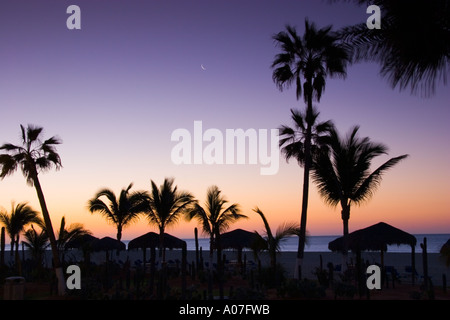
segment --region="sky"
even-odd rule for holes
[[[171,155],[177,142],[170,139],[176,129],[185,129],[194,136],[194,121],[202,121],[203,132],[214,128],[225,135],[227,129],[274,129],[283,124],[291,125],[290,108],[304,108],[303,100],[297,101],[293,89],[280,92],[272,80],[271,62],[279,51],[271,37],[290,24],[303,34],[305,17],[320,27],[331,25],[335,28],[367,21],[366,8],[347,3],[310,0],[226,0],[169,0],[165,1],[141,0],[44,0],[40,1],[4,0],[0,2],[0,143],[20,143],[20,124],[43,126],[45,138],[56,135],[64,142],[57,147],[64,168],[39,174],[55,230],[64,215],[68,224],[81,223],[97,237],[116,236],[116,230],[102,216],[88,212],[87,203],[101,187],[111,188],[116,194],[133,182],[133,190],[150,190],[151,179],[160,185],[166,177],[173,177],[179,189],[189,191],[203,204],[208,186],[217,185],[230,203],[239,203],[243,213],[250,218],[232,224],[231,228],[264,231],[263,222],[252,209],[257,206],[265,213],[273,230],[283,223],[300,221],[303,169],[294,161],[286,161],[280,154],[278,172],[273,175],[260,175],[261,164],[175,164]],[[374,161],[374,168],[391,157],[406,154],[411,156],[386,173],[380,187],[371,200],[359,206],[352,207],[349,224],[350,231],[383,221],[412,233],[450,233],[450,150],[448,142],[450,135],[450,92],[448,86],[438,85],[434,95],[426,98],[393,88],[379,74],[379,66],[374,63],[360,63],[349,66],[346,79],[327,79],[326,89],[318,106],[321,120],[332,119],[342,134],[355,125],[360,125],[360,134],[389,146],[389,154]],[[340,207],[334,208],[325,204],[311,183],[307,227],[308,235],[342,235]],[[35,190],[27,185],[19,171],[0,181],[0,206],[10,212],[12,203],[27,202],[36,209],[40,209]],[[124,229],[122,239],[131,239],[154,229],[143,216],[138,222]],[[166,231],[181,238],[193,238],[196,222],[181,221]],[[68,30],[66,23],[68,17],[67,6],[77,4],[81,13],[81,29]]]

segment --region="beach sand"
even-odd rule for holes
[[[411,288],[411,275],[405,271],[405,267],[411,266],[411,254],[405,253],[392,253],[386,252],[384,256],[384,266],[393,266],[397,271],[401,281],[397,283],[395,289],[384,289],[373,293],[371,298],[380,299],[410,299],[411,291],[418,291],[423,280],[423,268],[422,253],[415,253],[416,268],[418,275],[415,286]],[[326,269],[329,262],[338,265],[343,263],[342,254],[330,252],[305,252],[302,277],[317,280],[314,270],[319,267],[322,259],[322,267]],[[428,272],[435,287],[443,287],[443,275],[450,280],[450,267],[446,267],[445,263],[438,253],[428,253]],[[132,267],[142,265],[143,255],[143,250],[133,250],[129,251],[122,251],[118,254],[114,251],[109,251],[108,258],[119,263],[129,260]],[[295,266],[296,252],[283,252],[278,254],[277,260],[284,268],[287,277],[293,277]],[[49,288],[48,284],[37,281],[26,284],[27,294],[39,297],[46,296],[56,297],[48,292]],[[83,259],[80,250],[71,250],[65,253],[65,264],[79,264]],[[380,264],[380,252],[363,252],[362,257],[368,264]],[[166,250],[166,261],[170,263],[181,263],[181,250]],[[98,264],[105,263],[107,254],[104,252],[91,253],[91,262]],[[256,268],[256,259],[251,251],[244,251],[242,255],[250,267]],[[223,252],[230,267],[237,261],[237,252],[228,250]],[[441,289],[436,291],[436,299],[450,299],[450,293],[446,293]],[[195,251],[187,251],[187,262],[191,264],[195,263],[196,257]],[[262,253],[259,258],[263,267],[269,265],[269,258],[267,253]],[[47,267],[51,266],[51,252],[47,251],[45,263]],[[203,251],[203,262],[209,262],[209,251]],[[349,263],[355,262],[355,256],[349,253],[348,258]],[[333,295],[332,289],[328,289],[327,296],[332,299]],[[5,256],[7,265],[11,257],[8,251]],[[28,257],[28,252],[20,252],[21,257]],[[150,256],[150,251],[147,250],[146,257],[148,262]],[[335,271],[335,279],[339,279],[339,271]],[[216,261],[215,255],[212,261]]]
[[[305,252],[302,270],[302,276],[311,279],[316,279],[314,272],[320,265],[321,257],[323,267],[325,270],[330,262],[334,265],[343,265],[343,257],[341,253],[327,252]],[[410,279],[410,274],[406,269],[412,265],[411,253],[404,253],[384,252],[384,265],[394,267],[400,277],[406,281]],[[435,285],[442,285],[442,278],[444,274],[450,282],[450,267],[445,266],[445,262],[438,253],[428,253],[428,272],[429,276]],[[129,259],[132,266],[143,260],[143,250],[132,250],[130,251],[121,251],[117,256],[116,251],[110,252],[109,256],[111,260],[124,262]],[[296,263],[296,252],[282,252],[277,255],[277,261],[284,267],[287,277],[293,277]],[[380,252],[363,252],[362,257],[363,261],[369,264],[376,264],[380,265],[381,261]],[[423,258],[422,253],[415,253],[415,266],[419,282],[423,275]],[[82,254],[77,250],[71,250],[66,253],[65,260],[69,262],[71,261],[75,264],[82,260]],[[166,260],[172,262],[181,261],[181,250],[166,250]],[[91,261],[97,263],[103,263],[106,259],[106,255],[104,251],[91,254]],[[233,263],[237,261],[237,252],[233,250],[227,250],[223,252],[228,262]],[[256,265],[257,261],[251,251],[243,251],[242,258],[246,257],[247,262],[251,265]],[[270,261],[267,253],[263,253],[259,255],[262,266],[268,266]],[[195,251],[187,251],[187,263],[193,263],[196,259],[196,255]],[[354,264],[356,260],[355,254],[349,253],[347,261],[350,264]],[[203,251],[202,255],[204,263],[209,262],[209,251]],[[150,258],[150,251],[147,249],[146,258],[148,262]],[[50,253],[46,262],[50,264]],[[215,254],[212,262],[216,261]],[[158,259],[158,252],[156,259]]]

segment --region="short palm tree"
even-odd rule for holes
[[[174,185],[174,178],[165,178],[163,183],[159,188],[153,180],[151,180],[151,191],[148,197],[145,214],[151,224],[155,225],[159,228],[160,242],[160,252],[162,256],[162,262],[165,263],[165,256],[164,235],[166,228],[178,222],[180,217],[186,214],[192,207],[196,201],[193,195],[186,191],[179,191],[176,185]]]
[[[281,47],[282,52],[276,55],[272,65],[273,71],[272,78],[281,92],[284,88],[288,88],[294,83],[296,87],[296,96],[299,100],[302,95],[306,104],[305,119],[313,119],[313,99],[319,102],[324,91],[327,77],[346,77],[346,65],[349,61],[349,56],[346,48],[338,43],[336,34],[331,31],[331,26],[320,29],[306,19],[304,33],[302,37],[298,35],[294,27],[288,25],[285,31],[281,31],[273,37],[277,45]],[[303,147],[304,158],[303,163],[304,170],[302,208],[301,215],[299,243],[297,255],[297,264],[301,267],[304,249],[304,240],[306,232],[306,222],[309,188],[309,178],[311,163],[312,126],[310,121],[306,121],[305,136]]]
[[[296,223],[285,223],[279,226],[274,236],[267,219],[262,211],[257,207],[253,210],[260,216],[263,221],[265,228],[267,248],[268,248],[272,270],[276,270],[276,254],[280,251],[281,247],[281,243],[288,237],[294,235],[298,235],[300,231]]]
[[[2,145],[0,149],[7,152],[0,155],[0,161],[1,169],[0,178],[2,179],[13,173],[20,167],[23,174],[28,184],[35,187],[41,208],[42,213],[51,245],[53,260],[53,264],[58,282],[58,295],[64,295],[66,285],[63,272],[58,253],[56,240],[54,234],[50,216],[40,182],[38,177],[39,173],[46,171],[54,167],[58,170],[62,166],[60,157],[56,151],[55,146],[62,142],[56,137],[52,137],[46,140],[42,140],[42,136],[43,128],[31,125],[29,125],[25,129],[21,124],[21,145],[16,145],[8,143]]]
[[[353,51],[353,57],[355,61],[375,61],[381,65],[380,75],[387,78],[393,88],[398,87],[402,90],[409,87],[414,94],[420,89],[423,94],[427,96],[433,94],[437,81],[446,84],[446,76],[450,66],[450,6],[447,0],[398,0],[394,1],[388,0],[353,0],[361,4],[374,4],[379,6],[382,14],[381,29],[368,30],[365,22],[360,24],[343,28],[340,33],[344,41]]]
[[[41,229],[39,232],[35,229],[33,225],[30,226],[32,227],[25,232],[24,236],[26,240],[22,243],[30,250],[32,258],[35,264],[35,267],[39,268],[42,267],[43,258],[45,253],[46,248],[49,246],[48,237],[47,233],[46,233],[45,229]]]
[[[11,240],[11,249],[10,254],[13,255],[14,251],[16,255],[16,263],[18,263],[18,253],[20,238],[20,234],[24,231],[26,226],[32,223],[36,223],[39,221],[38,212],[31,207],[26,202],[15,205],[12,202],[11,211],[9,214],[5,211],[0,211],[0,221],[4,224],[6,232],[7,232]]]
[[[61,219],[60,227],[58,231],[58,236],[57,241],[60,254],[62,254],[62,261],[64,261],[64,253],[67,248],[67,244],[71,241],[73,241],[87,234],[91,235],[92,233],[88,230],[86,230],[82,224],[78,223],[72,223],[66,229],[66,221],[64,215]]]
[[[322,147],[321,152],[317,153],[314,162],[312,177],[318,188],[319,193],[326,203],[332,206],[341,205],[341,217],[343,221],[343,232],[344,236],[348,234],[349,230],[348,226],[350,215],[350,211],[352,203],[361,204],[370,199],[381,182],[383,174],[409,155],[403,155],[389,159],[373,171],[371,171],[371,166],[372,160],[376,157],[387,153],[387,148],[385,145],[371,142],[368,137],[363,138],[359,138],[358,134],[359,126],[354,126],[348,135],[345,139],[341,137],[336,129],[332,129],[327,139],[326,145]]]
[[[222,196],[221,191],[217,186],[213,185],[207,189],[207,198],[204,208],[198,204],[196,204],[193,210],[189,211],[186,217],[188,220],[197,219],[202,227],[202,231],[210,237],[210,257],[209,266],[212,270],[212,264],[214,248],[218,250],[217,257],[219,264],[220,262],[220,252],[221,248],[220,243],[220,234],[224,232],[229,228],[230,224],[235,222],[240,219],[246,218],[248,217],[242,214],[238,204],[234,203],[230,205],[227,205],[228,201]]]
[[[117,230],[116,239],[120,241],[122,237],[122,229],[134,222],[139,218],[139,214],[145,210],[146,204],[146,200],[148,196],[145,191],[141,191],[129,192],[133,185],[131,182],[128,187],[124,189],[122,189],[118,198],[112,190],[105,188],[98,191],[94,197],[88,201],[88,208],[91,213],[99,212],[109,222],[115,225]]]

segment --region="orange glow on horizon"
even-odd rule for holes
[[[189,191],[204,205],[207,187],[216,183],[230,203],[239,203],[243,212],[250,219],[241,220],[231,226],[230,230],[240,228],[264,233],[264,227],[260,217],[252,210],[257,206],[264,212],[274,232],[282,222],[300,222],[302,188],[302,169],[295,163],[281,163],[279,174],[272,176],[259,176],[259,168],[248,166],[196,166],[184,167],[168,166],[167,171],[174,172],[175,182],[179,189]],[[410,165],[406,162],[386,173],[380,186],[371,199],[361,205],[352,205],[349,224],[350,232],[383,221],[412,233],[450,233],[449,199],[445,192],[445,177],[437,178],[419,174],[414,176],[410,174]],[[115,238],[117,229],[98,214],[91,214],[87,209],[87,201],[101,188],[106,186],[118,194],[123,187],[134,181],[133,190],[150,190],[150,176],[141,175],[140,180],[109,178],[101,182],[89,183],[78,177],[73,168],[69,167],[57,172],[51,172],[40,177],[55,232],[59,227],[60,219],[64,214],[68,226],[72,223],[81,223],[97,237],[109,236]],[[334,208],[324,204],[311,180],[310,188],[307,227],[308,235],[342,235],[342,221],[340,215],[340,205]],[[40,209],[34,188],[27,186],[21,174],[17,172],[13,176],[5,178],[0,184],[2,199],[0,205],[9,212],[11,199],[17,202],[28,201],[36,210]],[[154,226],[150,226],[145,218],[141,217],[136,223],[124,228],[122,239],[128,240],[150,231],[159,232]],[[182,238],[194,238],[194,227],[200,228],[196,221],[187,222],[181,218],[179,223],[167,229],[167,232]],[[161,174],[152,178],[157,184],[161,184],[165,176]],[[419,176],[421,184],[416,182]]]

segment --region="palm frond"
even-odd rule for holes
[[[146,213],[149,222],[156,225],[160,228],[177,223],[181,217],[189,214],[192,210],[196,202],[195,198],[188,192],[184,191],[178,191],[177,185],[174,185],[174,178],[165,178],[163,183],[159,188],[153,180],[151,180],[151,191],[148,197],[148,201],[149,209]]]
[[[375,170],[365,179],[354,193],[351,200],[356,203],[360,203],[370,199],[375,191],[379,185],[381,181],[383,173],[391,168],[401,161],[407,158],[410,155],[404,155],[396,157],[390,159],[384,163]]]
[[[272,239],[274,238],[269,224],[263,212],[257,207],[256,207],[252,210],[255,212],[260,216],[263,221],[263,222],[267,236],[269,240],[269,242],[274,240]]]
[[[0,178],[2,179],[9,175],[10,175],[16,171],[18,163],[15,160],[11,155],[7,154],[0,154],[0,163],[1,167]]]
[[[364,23],[344,28],[339,32],[341,38],[347,45],[353,49],[353,58],[357,61],[363,60],[377,62],[380,66],[380,74],[387,79],[393,88],[405,89],[409,86],[413,94],[420,92],[427,97],[434,93],[435,87],[438,82],[446,84],[447,80],[447,74],[450,60],[449,55],[448,40],[450,36],[449,20],[450,8],[447,0],[437,1],[416,0],[404,1],[391,1],[381,0],[375,2],[380,6],[383,13],[383,27],[379,30],[369,30]]]

